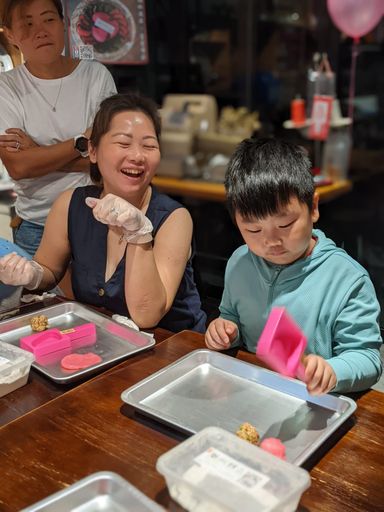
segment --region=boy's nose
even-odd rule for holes
[[[264,242],[266,247],[270,248],[272,247],[279,246],[282,244],[282,240],[277,236],[272,235],[270,236],[265,237]]]

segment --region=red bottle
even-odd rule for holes
[[[305,103],[304,99],[297,97],[291,101],[291,121],[295,124],[297,125],[304,124],[306,120],[305,105]]]

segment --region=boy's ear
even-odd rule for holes
[[[319,202],[319,196],[317,192],[315,192],[313,196],[313,198],[311,216],[313,223],[315,223],[318,221],[319,217],[319,210],[318,206]]]

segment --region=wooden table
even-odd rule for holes
[[[81,380],[68,385],[58,384],[43,376],[36,370],[32,368],[26,385],[5,396],[0,398],[0,426],[4,425],[52,400],[57,397],[81,384]],[[66,298],[57,297],[40,302],[21,306],[17,315],[27,314],[38,310],[44,307],[51,306],[62,303]],[[171,332],[157,327],[153,332],[156,343],[159,343],[173,334]],[[130,360],[128,359],[125,365],[129,365]],[[91,377],[87,377],[83,380],[89,380]]]
[[[4,512],[16,511],[39,500],[96,471],[107,470],[117,472],[150,497],[170,510],[180,510],[170,499],[163,477],[155,470],[156,458],[177,444],[181,437],[164,426],[136,416],[128,406],[123,405],[120,396],[122,391],[194,349],[203,347],[203,335],[185,331],[155,346],[153,350],[139,355],[94,379],[81,385],[0,429],[1,474],[0,497],[0,509]],[[312,484],[302,497],[299,510],[315,512],[367,512],[383,510],[384,474],[382,447],[384,416],[384,394],[370,391],[358,398],[358,409],[355,415],[355,423],[349,431],[331,447],[327,446],[317,457],[322,457],[311,470]],[[251,363],[255,356],[240,352],[238,357]]]
[[[203,200],[221,202],[225,202],[225,192],[224,185],[220,183],[216,183],[200,180],[183,179],[161,176],[155,176],[151,182],[161,191],[170,195],[176,195],[184,197],[191,197]],[[341,180],[330,185],[320,186],[316,188],[321,202],[332,200],[350,191],[352,187],[352,182],[348,180]]]

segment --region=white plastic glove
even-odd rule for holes
[[[43,278],[44,270],[38,263],[21,256],[14,252],[12,252],[0,258],[0,281],[7,285],[19,286],[23,286],[30,290],[38,288]]]
[[[153,240],[152,234],[153,228],[151,221],[137,208],[124,199],[112,194],[108,194],[101,199],[91,197],[87,197],[85,201],[88,206],[93,209],[93,214],[96,220],[113,227],[121,227],[123,239],[130,243],[139,244],[147,243]]]

